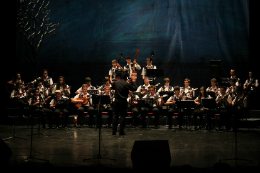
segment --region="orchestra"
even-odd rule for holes
[[[211,124],[211,119],[212,115],[208,115],[206,110],[201,103],[204,97],[215,100],[217,106],[215,109],[220,115],[220,121],[218,125],[218,131],[225,127],[226,131],[231,129],[231,121],[232,115],[242,116],[240,109],[245,113],[248,109],[244,109],[244,105],[249,108],[249,100],[247,97],[251,97],[258,89],[258,80],[253,76],[253,72],[249,71],[248,78],[242,83],[241,79],[237,77],[235,68],[230,70],[230,83],[226,86],[220,86],[216,78],[211,78],[209,86],[201,88],[196,93],[197,88],[190,87],[191,81],[188,77],[184,79],[184,86],[174,85],[167,76],[163,77],[164,85],[158,87],[159,83],[155,84],[153,79],[146,75],[146,69],[157,69],[156,65],[152,64],[153,56],[146,58],[146,65],[142,67],[136,60],[140,50],[137,49],[137,53],[132,63],[131,55],[126,57],[127,64],[122,67],[119,63],[122,56],[121,53],[118,60],[114,59],[111,61],[112,67],[109,71],[108,75],[104,74],[104,78],[99,85],[91,85],[91,77],[86,77],[84,84],[73,93],[71,91],[71,86],[65,83],[65,76],[59,76],[57,82],[50,77],[47,69],[43,69],[43,75],[27,83],[21,78],[21,73],[17,72],[16,77],[11,80],[7,81],[7,90],[10,94],[10,98],[20,111],[20,117],[24,116],[24,108],[30,99],[29,105],[31,105],[32,99],[37,97],[34,91],[37,89],[44,100],[45,105],[43,110],[52,110],[53,115],[47,115],[54,118],[54,122],[55,128],[59,128],[59,120],[60,112],[64,113],[66,117],[64,121],[66,128],[68,125],[68,116],[72,114],[69,109],[68,105],[73,105],[76,110],[78,117],[78,127],[83,127],[84,124],[88,124],[89,127],[95,126],[94,118],[97,111],[97,106],[91,102],[94,95],[109,95],[112,103],[102,105],[101,110],[109,113],[107,121],[97,120],[100,122],[106,122],[105,126],[111,128],[111,123],[113,122],[114,108],[113,106],[115,90],[111,87],[114,82],[118,80],[119,75],[116,70],[128,72],[128,83],[133,77],[137,78],[137,72],[142,76],[143,83],[138,84],[136,91],[129,91],[128,104],[127,113],[131,112],[130,116],[132,120],[130,124],[134,127],[138,127],[147,128],[146,118],[150,111],[155,117],[154,123],[155,129],[159,128],[159,118],[163,116],[163,109],[166,109],[166,116],[169,124],[168,129],[172,129],[172,117],[174,113],[178,113],[178,121],[179,129],[181,129],[185,123],[183,120],[184,115],[189,114],[189,117],[193,117],[192,122],[194,129],[201,129],[205,124],[203,120],[205,117],[205,122]],[[196,106],[194,110],[189,108],[182,109],[178,108],[176,101],[184,101],[187,100],[193,100]],[[63,108],[56,108],[60,99],[56,97],[67,99],[71,104],[67,104]],[[89,116],[88,123],[82,122],[86,112]],[[44,128],[46,122],[42,120]],[[197,124],[197,118],[199,118],[199,124]],[[52,122],[49,118],[49,123],[52,124]]]

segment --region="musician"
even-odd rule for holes
[[[19,117],[22,118],[23,118],[24,114],[26,113],[24,108],[27,106],[28,106],[28,99],[26,90],[23,87],[23,83],[20,81],[19,80],[16,84],[16,88],[13,89],[10,96],[12,103],[13,104],[18,108],[19,112]]]
[[[110,62],[112,63],[112,67],[109,71],[110,82],[111,84],[115,82],[114,81],[116,80],[116,70],[123,70],[123,66],[122,68],[119,63],[118,63],[116,59],[114,59]]]
[[[111,90],[110,86],[105,86],[104,91],[105,92],[100,95],[108,95],[110,98],[110,103],[108,104],[103,104],[101,107],[101,108],[100,112],[108,112],[108,118],[107,120],[106,127],[109,127],[110,129],[111,125],[113,116],[113,110],[114,96],[111,92]],[[101,119],[98,119],[98,123],[101,124]]]
[[[236,95],[234,99],[232,101],[232,105],[234,112],[234,119],[233,130],[237,130],[237,120],[243,118],[245,118],[248,114],[248,100],[246,95],[243,91],[243,90],[242,86],[238,86],[236,89]]]
[[[212,97],[211,96],[207,94],[206,89],[203,85],[201,88],[200,86],[200,92],[198,97],[194,99],[194,102],[196,106],[194,112],[193,120],[194,124],[194,128],[196,131],[197,127],[197,117],[199,117],[200,118],[199,123],[199,128],[201,129],[203,126],[203,115],[205,114],[207,118],[208,127],[207,128],[211,129],[211,116],[207,114],[208,112],[208,108],[205,108],[202,102],[202,99],[212,99]]]
[[[135,95],[134,92],[130,90],[129,91],[129,92],[127,100],[128,105],[127,110],[127,112],[132,112],[132,119],[131,126],[133,127],[137,127],[138,123],[138,120],[137,120],[139,113],[138,106],[138,102],[136,101],[140,98],[139,97],[136,93]]]
[[[237,74],[236,73],[236,69],[232,68],[230,71],[230,76],[231,74],[230,79],[236,79],[236,81],[235,85],[237,86],[241,85],[240,80],[241,79],[236,76]]]
[[[214,92],[215,94],[214,98],[216,98],[216,97],[219,93],[220,88],[218,86],[217,79],[215,78],[213,78],[210,80],[211,86],[206,89],[206,92]]]
[[[248,74],[248,78],[246,80],[243,85],[243,89],[248,93],[250,93],[250,91],[256,91],[258,88],[259,82],[258,84],[258,79],[255,78],[252,70],[249,70]]]
[[[12,80],[8,81],[7,80],[8,92],[12,92],[13,89],[17,87],[16,86],[17,82],[22,82],[24,90],[25,88],[24,84],[25,86],[25,84],[23,80],[22,81],[21,73],[20,72],[16,72],[16,74],[15,78],[12,78]]]
[[[159,94],[160,92],[167,91],[174,91],[174,87],[172,86],[170,86],[170,79],[167,77],[165,77],[164,80],[164,86],[162,86],[158,89],[156,94]]]
[[[59,119],[61,111],[63,115],[63,128],[68,128],[68,115],[69,117],[68,107],[67,109],[69,100],[67,97],[62,96],[61,92],[60,90],[56,90],[55,93],[55,95],[50,102],[50,107],[53,111],[54,115],[54,123],[57,129],[59,128]]]
[[[59,76],[58,81],[56,85],[55,84],[52,91],[52,95],[53,93],[54,95],[56,90],[60,90],[61,91],[61,95],[68,98],[70,97],[70,86],[66,84],[65,79],[63,76]]]
[[[135,68],[135,70],[141,70],[141,66],[136,62],[136,59],[133,60],[133,62],[131,62],[132,60],[131,61],[131,56],[126,56],[126,60],[127,64],[124,66],[124,70],[127,70],[130,78],[132,76],[133,68]]]
[[[220,89],[220,93],[216,98],[216,103],[218,107],[218,111],[220,115],[219,126],[219,130],[223,130],[220,128],[224,125],[227,131],[231,130],[230,129],[231,117],[231,109],[230,109],[232,105],[232,99],[231,95],[226,93],[226,86],[221,86]]]
[[[48,128],[52,129],[52,124],[53,112],[49,109],[47,108],[46,103],[46,99],[44,94],[40,92],[40,91],[38,88],[34,90],[34,96],[30,98],[28,102],[31,110],[32,114],[39,115],[39,116],[41,119],[42,128],[46,128],[45,117],[49,118],[48,119]]]
[[[90,77],[86,77],[85,79],[85,83],[87,87],[87,90],[97,90],[96,87],[91,84],[91,78]],[[74,93],[76,94],[80,94],[84,91],[82,91],[82,87],[81,87]]]
[[[115,91],[115,96],[114,94],[115,99],[113,108],[114,112],[113,122],[112,129],[112,135],[116,135],[118,124],[118,120],[120,115],[121,116],[120,123],[119,135],[125,135],[124,129],[125,125],[125,118],[127,110],[127,99],[129,92],[129,90],[134,91],[137,89],[136,83],[136,79],[132,78],[130,82],[128,81],[127,80],[127,72],[125,71],[124,70],[121,74],[120,79],[112,83],[112,89],[116,90]]]
[[[88,121],[89,128],[92,128],[94,123],[93,122],[94,114],[94,110],[92,102],[92,95],[88,93],[88,88],[90,87],[86,84],[83,84],[82,87],[82,93],[78,94],[73,98],[71,102],[75,104],[80,103],[80,105],[77,110],[78,118],[78,123],[80,126],[78,127],[83,127],[83,120],[84,112],[88,112],[89,116],[89,123]],[[86,97],[86,101],[84,100]]]
[[[195,91],[194,93],[195,88],[194,90],[190,85],[190,80],[189,78],[185,78],[184,83],[184,88],[183,86],[180,90],[182,96],[183,94],[184,98],[185,96],[187,100],[193,100],[195,96]]]
[[[158,68],[154,65],[152,63],[153,58],[149,57],[147,58],[146,59],[146,66],[142,68],[142,73],[141,71],[142,79],[144,79],[147,75],[146,70],[149,69],[156,69]],[[155,76],[154,78],[150,78],[149,76],[150,82],[151,82],[155,80]]]
[[[144,80],[144,84],[139,86],[136,91],[138,94],[139,92],[139,96],[140,98],[147,94],[148,94],[149,89],[150,85],[149,81],[150,83],[150,81],[149,77],[146,77],[142,80]]]
[[[183,111],[178,107],[177,102],[178,101],[180,101],[185,100],[184,96],[180,94],[180,88],[179,86],[175,86],[174,89],[174,95],[169,97],[167,101],[163,104],[170,107],[169,108],[169,109],[167,113],[168,123],[168,129],[172,129],[172,117],[174,113],[178,113],[179,125],[180,130],[182,128],[183,120]]]
[[[110,84],[110,80],[108,76],[106,76],[103,80],[102,84],[103,83],[100,87],[97,88],[99,92],[97,93],[102,94],[106,91],[105,90],[106,86],[110,87],[110,89],[111,94],[114,94],[114,90],[111,89],[112,87],[111,82]]]
[[[159,107],[163,106],[162,105],[161,98],[158,94],[157,96],[155,89],[157,88],[153,85],[150,85],[149,89],[149,93],[148,93],[144,96],[143,97],[144,99],[148,98],[152,99],[152,103],[149,104],[149,106],[142,106],[140,110],[141,112],[141,119],[142,117],[141,123],[144,128],[147,126],[146,121],[146,117],[149,112],[152,112],[155,118],[154,120],[154,124],[156,129],[159,128],[159,121],[160,111]]]
[[[43,70],[43,75],[40,77],[39,77],[30,83],[32,83],[37,84],[38,80],[42,80],[44,87],[47,88],[49,93],[51,93],[51,91],[53,87],[53,81],[52,77],[48,76],[48,70],[46,69]]]
[[[235,78],[230,78],[230,86],[226,89],[226,93],[230,95],[231,95],[233,101],[233,99],[234,99],[236,95],[236,91],[237,85],[236,86],[237,79]]]

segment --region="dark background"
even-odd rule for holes
[[[253,69],[258,78],[258,49],[259,28],[256,15],[258,11],[255,1],[239,1],[235,0],[221,1],[133,1],[106,1],[102,0],[94,1],[50,1],[50,21],[61,24],[56,31],[57,37],[50,35],[44,39],[39,55],[40,62],[37,74],[33,72],[32,64],[25,55],[24,39],[16,30],[16,2],[5,2],[8,9],[2,15],[3,19],[2,24],[4,42],[3,53],[3,75],[6,81],[10,80],[18,70],[26,82],[30,82],[37,76],[41,76],[44,68],[48,70],[55,83],[60,75],[64,76],[67,83],[72,86],[72,93],[81,86],[87,76],[92,77],[92,85],[101,85],[103,77],[108,75],[112,59],[118,59],[119,53],[123,53],[123,57],[120,62],[122,66],[126,64],[124,56],[129,55],[134,58],[137,49],[141,50],[137,60],[142,67],[146,65],[145,60],[153,50],[155,54],[153,64],[160,69],[164,69],[164,76],[157,78],[156,82],[163,83],[163,77],[169,77],[172,85],[183,85],[184,78],[191,78],[191,87],[210,86],[211,77],[210,60],[221,60],[219,77],[229,77],[230,68],[237,68],[237,75],[243,83],[248,76],[248,70]],[[138,86],[142,82],[139,70],[138,75]]]

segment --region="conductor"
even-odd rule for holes
[[[112,83],[112,89],[116,90],[115,91],[114,98],[115,98],[114,105],[114,114],[112,128],[112,135],[116,135],[118,123],[119,116],[121,117],[120,124],[119,135],[125,135],[124,129],[125,125],[125,118],[127,111],[127,104],[128,106],[127,100],[129,92],[129,90],[134,91],[136,91],[137,90],[136,79],[130,79],[132,80],[128,82],[127,77],[128,77],[128,73],[126,71],[122,71],[120,78],[120,79]]]

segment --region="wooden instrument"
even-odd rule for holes
[[[77,98],[77,100],[83,100],[83,102],[76,102],[75,105],[76,107],[80,107],[84,104],[87,104],[88,102],[88,98],[87,97],[83,97],[81,98]]]
[[[132,75],[131,78],[137,78],[137,72],[135,70],[135,63],[134,63],[132,71]],[[136,49],[136,54],[134,60],[135,62],[140,52],[140,50],[138,49]]]

